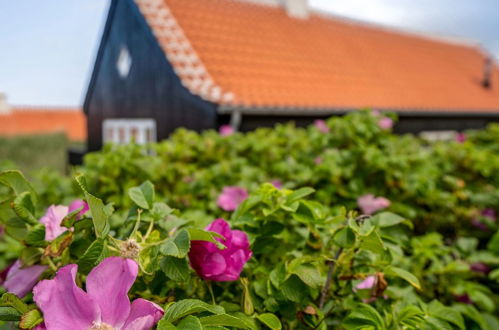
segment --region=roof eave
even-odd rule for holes
[[[350,112],[359,110],[359,107],[299,107],[277,106],[253,106],[231,105],[220,105],[217,110],[219,115],[229,115],[235,111],[239,112],[241,115],[266,116],[321,116],[342,115]],[[401,117],[484,117],[499,118],[499,106],[497,110],[471,109],[429,109],[431,108],[419,109],[385,108],[376,107],[377,110],[396,113]]]

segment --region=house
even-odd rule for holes
[[[300,126],[315,119],[367,107],[398,112],[400,119],[395,131],[408,132],[478,128],[499,118],[499,70],[488,54],[475,44],[421,35],[360,22],[310,10],[306,0],[112,0],[84,106],[88,121],[89,150],[99,149],[105,141],[126,142],[133,138],[142,142],[165,139],[174,129],[181,126],[196,130],[214,128],[229,123],[239,130],[245,131],[282,121],[293,120]]]
[[[32,135],[38,135],[56,133],[64,133],[70,140],[81,142],[86,140],[86,118],[81,108],[63,107],[12,106],[7,103],[5,94],[0,93],[0,136],[5,137]]]

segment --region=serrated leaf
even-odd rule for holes
[[[274,314],[270,313],[266,313],[258,315],[257,314],[257,319],[267,326],[268,327],[273,330],[278,330],[282,329],[282,325],[280,321]]]
[[[360,237],[361,242],[359,247],[366,250],[370,251],[374,253],[379,254],[383,253],[383,252],[385,248],[380,236],[377,232],[378,231],[373,230],[369,235]]]
[[[383,319],[379,313],[372,306],[365,304],[359,304],[346,318],[342,324],[346,329],[361,329],[367,326],[372,326],[376,329],[385,329]]]
[[[238,328],[243,329],[249,329],[248,325],[240,319],[234,316],[226,314],[218,314],[200,318],[200,321],[203,326],[226,326]]]
[[[461,313],[450,307],[445,306],[438,301],[434,299],[428,306],[428,311],[431,316],[438,318],[455,325],[460,329],[466,329],[465,325],[464,320]]]
[[[79,271],[85,274],[87,274],[107,256],[107,243],[105,239],[99,238],[91,243],[85,252],[78,260]]]
[[[163,219],[172,213],[174,211],[169,206],[164,203],[160,202],[157,202],[153,204],[153,208],[151,210],[151,215],[155,220],[159,220]]]
[[[146,181],[139,186],[128,189],[128,195],[136,205],[144,209],[148,210],[153,208],[154,200],[154,186],[150,181]]]
[[[214,314],[222,314],[226,312],[221,306],[211,305],[200,300],[194,299],[185,299],[173,303],[169,305],[165,308],[165,312],[163,320],[170,322],[174,322],[188,315],[196,313],[204,312],[208,312]]]
[[[348,226],[345,227],[335,232],[332,239],[335,244],[343,248],[349,248],[353,246],[355,244],[356,240],[356,236],[354,231]]]
[[[44,251],[44,255],[46,256],[57,257],[61,256],[61,255],[66,248],[71,244],[73,237],[73,233],[70,231],[66,231],[60,235],[52,241],[47,246]]]
[[[191,315],[189,315],[179,322],[177,326],[178,329],[193,330],[203,330],[203,326],[200,321],[200,319]]]
[[[405,221],[405,218],[391,212],[382,212],[373,216],[370,220],[372,222],[380,227],[389,227],[397,225]]]
[[[18,297],[15,294],[11,293],[4,293],[0,299],[0,307],[11,307],[15,309],[20,313],[26,313],[28,310],[28,306]]]
[[[324,284],[324,281],[320,274],[320,272],[314,266],[310,265],[305,265],[301,264],[303,265],[299,265],[292,270],[292,273],[298,276],[304,283],[313,288],[316,288]]]
[[[0,183],[5,185],[12,189],[15,195],[17,196],[24,192],[30,192],[33,199],[33,203],[36,207],[37,197],[36,192],[32,187],[30,183],[26,180],[24,176],[20,171],[16,170],[8,170],[0,173]]]
[[[167,255],[172,256],[179,258],[184,258],[189,251],[190,247],[190,236],[188,230],[182,229],[176,234],[175,238],[171,239],[167,239],[160,247],[160,251],[163,255]]]
[[[0,321],[19,321],[20,319],[22,314],[12,307],[0,307]]]
[[[296,201],[305,197],[315,192],[315,189],[309,187],[305,187],[294,191],[289,195],[288,194],[286,204],[290,205],[291,204]]]
[[[385,269],[385,274],[399,277],[403,279],[413,286],[419,290],[421,290],[420,282],[419,281],[417,277],[411,273],[403,269],[396,267],[390,266]]]
[[[284,296],[289,300],[296,302],[300,302],[304,300],[307,296],[309,290],[307,286],[304,282],[300,280],[298,276],[292,274],[281,286],[281,291]]]
[[[160,267],[165,274],[167,276],[171,279],[175,281],[181,282],[189,280],[189,269],[187,261],[185,258],[178,258],[170,256],[165,256],[160,262]]]
[[[106,235],[109,230],[109,225],[108,220],[109,216],[104,210],[105,207],[101,199],[94,196],[88,192],[84,176],[80,174],[75,177],[76,181],[84,193],[86,202],[89,206],[90,211],[92,216],[92,220],[94,225],[95,233],[97,237],[102,237]]]
[[[22,315],[19,325],[20,329],[31,329],[43,322],[43,318],[41,314],[37,309],[34,309],[29,311]]]
[[[158,330],[175,330],[178,328],[175,326],[170,322],[164,319],[163,319],[159,321],[156,328]]]
[[[30,229],[25,239],[25,242],[29,245],[39,247],[45,247],[48,243],[45,239],[45,226],[41,224],[38,224]]]
[[[214,238],[220,238],[224,239],[224,237],[218,233],[195,228],[188,228],[189,235],[191,240],[194,241],[198,240],[199,241],[205,241],[213,243],[220,249],[222,250],[226,248],[226,246],[221,243],[217,240]]]
[[[38,219],[34,217],[35,209],[34,202],[32,196],[32,192],[26,191],[19,194],[14,200],[12,204],[12,207],[15,213],[22,219],[28,223],[34,225],[39,224]]]

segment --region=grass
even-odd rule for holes
[[[67,169],[67,151],[70,146],[80,146],[83,144],[79,142],[74,143],[68,140],[65,134],[60,133],[52,134],[21,136],[11,137],[0,137],[0,170],[12,168],[17,168],[26,173],[43,168],[48,168],[53,169],[61,173],[65,173]]]

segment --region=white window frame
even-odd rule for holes
[[[131,68],[132,64],[132,58],[130,53],[127,47],[123,45],[121,45],[119,53],[116,62],[116,68],[119,74],[119,75],[122,79],[126,79],[127,78]]]
[[[149,118],[142,119],[105,119],[103,122],[102,131],[103,143],[126,144],[131,143],[133,139],[136,144],[145,144],[155,142],[157,142],[156,127],[156,120]],[[133,133],[135,129],[135,138],[133,138]]]

